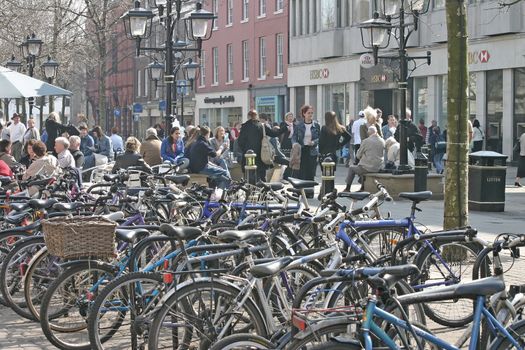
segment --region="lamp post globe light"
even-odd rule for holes
[[[364,47],[373,51],[375,64],[377,64],[379,58],[394,60],[399,60],[399,71],[398,88],[400,92],[399,113],[400,117],[399,130],[400,154],[400,164],[397,170],[398,174],[411,171],[408,161],[407,152],[407,137],[406,133],[408,121],[406,117],[407,107],[406,108],[408,71],[408,62],[420,59],[426,59],[429,66],[431,62],[431,58],[429,50],[426,56],[409,56],[406,49],[408,40],[412,33],[418,30],[418,26],[419,16],[427,12],[429,5],[429,0],[380,0],[380,6],[381,14],[375,12],[373,18],[362,23],[359,26],[361,33],[362,43]],[[389,46],[391,34],[394,28],[397,32],[396,40],[398,45],[397,56],[379,56],[378,51]],[[405,16],[411,16],[413,20],[410,24],[405,22]]]
[[[56,78],[58,70],[59,64],[59,63],[55,61],[49,56],[48,55],[48,59],[41,65],[44,75],[48,80],[50,83]]]
[[[10,69],[14,71],[19,72],[21,71],[23,65],[20,61],[16,60],[15,56],[13,55],[12,55],[10,60],[5,63],[6,68]]]
[[[127,37],[136,41],[136,52],[138,57],[142,51],[163,53],[165,58],[164,69],[164,80],[166,87],[166,136],[176,117],[176,91],[173,87],[178,72],[181,67],[194,78],[199,65],[189,60],[190,65],[185,70],[181,54],[174,54],[186,52],[195,52],[200,59],[203,40],[209,40],[212,34],[213,23],[216,17],[213,13],[203,9],[200,1],[196,3],[196,9],[184,17],[185,35],[192,41],[196,43],[196,47],[189,47],[190,43],[186,41],[173,40],[173,33],[181,18],[181,12],[182,4],[190,0],[150,0],[150,5],[157,8],[160,21],[165,29],[166,41],[164,47],[141,47],[141,40],[149,37],[151,33],[152,21],[155,16],[152,11],[140,7],[140,1],[135,1],[135,8],[126,12],[123,16]],[[150,70],[150,77],[155,81],[161,80],[157,70]],[[174,57],[177,61],[177,67],[174,66]],[[158,66],[153,66],[153,69],[158,69]]]

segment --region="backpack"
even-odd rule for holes
[[[261,141],[261,159],[264,164],[269,165],[273,165],[273,161],[275,156],[275,152],[273,147],[269,139],[266,135],[265,129],[265,125],[262,125],[263,133],[263,137]]]

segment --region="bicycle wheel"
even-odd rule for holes
[[[481,249],[480,244],[452,242],[440,245],[439,247],[433,247],[435,252],[427,246],[419,255],[416,259],[416,264],[420,270],[420,274],[411,280],[412,287],[417,291],[426,290],[447,285],[451,285],[472,280],[473,267],[475,263],[477,256]],[[461,327],[472,321],[473,315],[473,301],[469,299],[458,299],[456,300],[448,300],[424,303],[425,314],[435,322],[448,327]]]
[[[260,350],[275,349],[277,346],[268,340],[260,336],[252,334],[234,334],[224,338],[213,345],[209,350]]]
[[[253,333],[263,336],[267,336],[267,330],[261,314],[254,301],[248,298],[244,303],[240,303],[242,296],[238,287],[218,279],[200,279],[183,284],[169,297],[155,316],[149,332],[149,349],[176,348],[185,349],[197,347],[204,349],[208,348],[219,339],[221,334],[225,336],[237,333]]]
[[[38,321],[40,320],[40,309],[42,298],[52,282],[58,277],[61,271],[59,265],[62,261],[60,258],[53,256],[48,253],[47,248],[43,248],[37,253],[35,255],[27,270],[24,281],[24,295],[27,308],[33,317]]]
[[[521,347],[525,347],[525,320],[521,320],[511,325],[507,329],[511,335],[517,342]],[[493,350],[505,350],[516,349],[509,340],[501,335],[494,339],[490,345],[488,349]]]
[[[24,294],[23,285],[25,276],[29,265],[32,259],[33,255],[46,245],[42,236],[35,236],[26,238],[17,242],[9,254],[5,257],[0,270],[0,289],[3,297],[7,305],[20,316],[32,320],[36,320],[27,307]]]
[[[143,314],[147,314],[155,307],[165,294],[166,286],[163,282],[162,275],[157,273],[135,272],[115,279],[104,288],[97,297],[92,305],[88,319],[88,331],[91,345],[93,349],[127,349],[136,348],[137,343],[144,344],[145,327]]]
[[[403,240],[406,234],[406,229],[398,227],[385,227],[385,228],[358,230],[361,239],[357,239],[357,244],[363,248],[368,253],[376,259],[383,256],[391,256],[397,242]],[[351,236],[355,240],[355,234]]]
[[[87,332],[87,320],[89,308],[98,292],[114,275],[112,267],[92,261],[92,263],[75,265],[65,270],[49,287],[42,300],[40,312],[40,321],[43,332],[47,339],[58,348],[68,350],[90,350],[90,344]]]
[[[296,335],[286,347],[287,350],[308,350],[318,348],[326,350],[331,349],[352,349],[351,344],[332,342],[329,340],[335,337],[351,340],[352,336],[350,335],[357,325],[355,321],[348,320],[343,317],[340,322],[334,323],[330,322],[330,318],[327,319],[327,322],[321,323],[306,331]],[[339,345],[344,345],[344,347],[336,347]]]

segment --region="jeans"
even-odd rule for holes
[[[212,179],[216,182],[219,188],[224,189],[228,187],[231,181],[228,170],[222,168],[211,163],[208,163],[199,173],[206,175]]]
[[[231,177],[227,163],[225,159],[219,157],[212,159],[212,161],[213,164],[218,166],[226,171],[226,174],[228,178],[232,178]]]
[[[437,173],[440,174],[442,173],[444,168],[442,158],[443,160],[444,154],[445,153],[438,152],[440,153],[435,153],[433,159],[434,166],[436,170]]]

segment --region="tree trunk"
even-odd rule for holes
[[[448,36],[448,89],[447,106],[448,116],[447,121],[448,125],[447,134],[447,151],[445,191],[444,224],[444,229],[449,229],[461,227],[468,225],[468,129],[467,90],[468,82],[467,59],[467,43],[466,0],[451,0],[446,2],[446,16]]]

